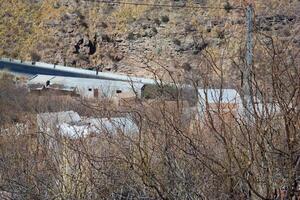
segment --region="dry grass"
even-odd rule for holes
[[[120,6],[113,14],[112,12],[112,17],[116,22],[117,26],[116,28],[117,32],[121,33],[128,30],[128,23],[134,21],[140,17],[144,14],[148,7],[144,6],[128,5],[120,5]]]
[[[4,0],[0,2],[1,11],[0,9],[0,16],[5,16],[0,19],[0,46],[4,48],[0,48],[0,56],[4,56],[17,57],[21,59],[30,59],[30,52],[35,49],[39,43],[49,43],[53,31],[45,26],[46,23],[52,20],[58,20],[60,16],[65,10],[63,7],[59,8],[54,8],[54,4],[58,1],[56,0],[46,0],[41,3],[36,4],[28,3],[21,1],[16,0],[4,1]]]

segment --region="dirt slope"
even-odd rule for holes
[[[201,68],[204,60],[203,51],[207,52],[220,64],[225,68],[224,72],[226,76],[238,75],[232,66],[233,59],[240,57],[240,51],[244,48],[245,34],[245,18],[243,9],[230,9],[234,7],[242,7],[241,1],[235,0],[227,2],[223,0],[170,0],[160,1],[156,0],[123,1],[130,2],[161,4],[171,5],[168,7],[155,7],[151,6],[101,3],[95,0],[0,0],[0,57],[10,57],[29,60],[41,60],[45,62],[62,64],[79,67],[90,68],[98,68],[102,70],[141,76],[150,76],[154,73],[165,74],[167,69],[179,77],[191,73],[195,70],[199,70],[204,73],[210,73]],[[279,0],[261,0],[256,2],[255,8],[257,30],[277,38],[285,40],[293,40],[293,47],[299,48],[300,44],[299,29],[299,19],[297,15],[300,2],[295,0],[284,3]],[[226,9],[212,9],[217,7]]]

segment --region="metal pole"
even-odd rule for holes
[[[245,112],[244,112],[248,125],[255,121],[253,121],[254,117],[253,116],[254,107],[252,82],[253,54],[253,40],[254,12],[253,3],[248,1],[246,7],[246,24],[247,28],[246,41],[246,61],[243,72],[243,86],[242,84],[243,98],[244,108]],[[247,183],[244,182],[243,185],[244,185],[245,193],[245,198],[248,200],[252,199],[251,198],[251,192],[249,187]],[[248,179],[250,170],[249,168],[245,173],[246,179]],[[251,160],[252,160],[250,150],[250,145],[248,151]]]
[[[246,62],[245,67],[243,73],[243,83],[242,87],[244,99],[244,105],[246,117],[249,123],[250,120],[251,122],[253,111],[252,113],[254,104],[253,99],[252,80],[252,76],[253,56],[253,18],[254,14],[253,5],[249,3],[247,6],[246,11],[246,24],[247,28],[246,43]]]

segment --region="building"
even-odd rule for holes
[[[246,112],[241,97],[237,91],[233,89],[198,89],[198,96],[197,111],[199,115],[202,119],[206,117],[207,119],[208,115],[213,118],[219,118],[221,115],[225,119],[231,118],[232,120],[233,117],[242,119],[247,116],[245,114]],[[264,119],[276,116],[280,113],[280,107],[275,103],[262,102],[258,97],[254,97],[254,103],[252,106],[251,115],[259,118]]]
[[[90,134],[115,134],[120,133],[129,134],[138,132],[138,127],[131,117],[122,117],[100,118],[88,118],[84,119],[80,117],[78,113],[73,111],[66,111],[62,112],[46,113],[41,113],[37,115],[37,121],[38,131],[42,134],[40,139],[44,140],[46,139],[49,146],[49,141],[54,140],[50,143],[56,143],[54,139],[56,135],[59,136],[57,139],[62,136],[65,136],[73,139],[86,136]]]
[[[62,111],[64,112],[45,113],[43,113],[37,114],[37,124],[39,131],[44,132],[53,131],[57,128],[57,124],[68,123],[73,123],[81,121],[81,118],[77,112],[71,111]]]
[[[121,134],[127,134],[126,136],[136,136],[133,134],[138,133],[138,127],[129,116],[124,117],[100,118],[89,118],[85,119],[73,111],[65,111],[67,112],[45,113],[37,114],[38,134],[38,140],[41,148],[40,155],[41,159],[37,164],[43,166],[48,166],[51,162],[51,167],[59,172],[61,176],[56,185],[64,191],[69,191],[74,189],[72,180],[72,176],[77,173],[81,173],[82,180],[85,180],[85,174],[90,174],[90,171],[85,171],[85,166],[90,165],[88,160],[91,155],[99,156],[98,151],[103,148],[102,144],[107,142],[109,138],[116,136],[117,138]]]
[[[201,118],[202,117],[203,117],[207,114],[221,114],[219,113],[226,114],[234,113],[236,114],[242,111],[243,107],[242,100],[239,94],[236,90],[232,89],[198,89],[198,97],[197,110]]]
[[[137,126],[130,117],[113,117],[111,118],[89,118],[76,123],[63,123],[58,126],[59,130],[59,133],[65,136],[67,136],[71,138],[77,138],[86,136],[90,134],[102,134],[107,135],[105,134],[114,135],[119,133],[124,134],[131,134],[138,133],[138,129],[139,130]]]
[[[27,84],[31,92],[42,93],[48,91],[55,91],[60,94],[66,94],[70,95],[79,96],[83,98],[109,98],[121,96],[134,97],[141,97],[141,89],[144,84],[140,83],[135,83],[123,81],[105,80],[100,79],[80,78],[71,77],[55,76],[42,75],[38,75],[28,80]]]

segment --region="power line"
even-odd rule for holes
[[[159,7],[163,7],[178,8],[185,8],[202,9],[210,9],[227,10],[242,10],[245,8],[239,7],[231,7],[233,6],[226,8],[225,6],[223,7],[204,6],[199,6],[181,5],[177,5],[161,4],[143,3],[128,2],[122,1],[115,1],[101,0],[97,0],[99,1],[95,1],[95,3],[109,4],[114,5],[122,5],[120,4],[127,5],[145,6]]]

